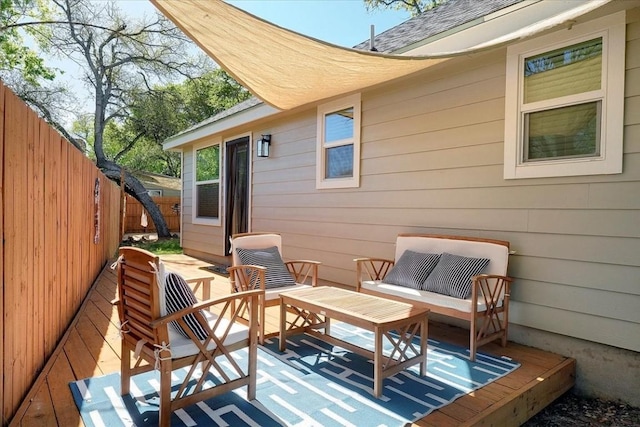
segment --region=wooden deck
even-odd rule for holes
[[[116,308],[110,303],[117,295],[116,274],[106,267],[99,276],[74,320],[11,422],[10,426],[84,426],[69,389],[68,383],[75,380],[120,371],[120,340],[118,334],[118,320]],[[575,360],[551,353],[509,342],[505,349],[493,343],[481,347],[481,351],[511,357],[521,363],[521,367],[510,374],[434,412],[413,425],[418,426],[519,426],[573,386],[575,378]],[[209,264],[186,256],[163,256],[168,268],[190,277],[207,275],[200,267]],[[468,331],[430,321],[429,333],[432,338],[466,346],[468,342]],[[210,274],[214,279],[211,283],[211,296],[229,293],[229,282],[224,276]],[[268,308],[267,334],[276,334],[278,329],[278,307]]]

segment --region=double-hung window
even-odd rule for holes
[[[359,187],[360,143],[360,118],[361,114],[360,95],[358,94],[319,106],[317,116],[317,160],[316,187],[320,189],[331,188]]]
[[[621,173],[622,169],[625,21],[623,12],[568,29],[508,47],[507,62],[505,128],[505,179]]]
[[[193,224],[220,225],[220,144],[216,144],[194,149],[194,180],[193,203]]]

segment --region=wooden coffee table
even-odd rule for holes
[[[420,364],[420,375],[426,375],[426,366],[428,327],[428,309],[401,302],[338,288],[322,286],[280,293],[280,351],[286,350],[286,337],[304,332],[374,360],[374,380],[373,395],[379,398],[382,393],[382,380],[414,364]],[[330,319],[338,320],[374,332],[375,343],[373,352],[330,335]],[[383,355],[383,336],[392,343],[393,348],[389,356]],[[412,342],[415,337],[421,338],[419,347]],[[319,332],[318,329],[324,329],[324,333]]]

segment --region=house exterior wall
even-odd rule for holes
[[[414,77],[362,93],[361,184],[359,188],[315,190],[316,108],[289,117],[260,124],[260,129],[239,129],[272,134],[272,156],[261,160],[253,154],[252,231],[275,231],[282,234],[284,258],[319,259],[321,280],[355,286],[355,266],[352,258],[367,256],[393,258],[397,233],[432,233],[476,236],[510,241],[515,254],[510,258],[509,273],[514,279],[510,313],[512,323],[518,325],[514,337],[526,344],[550,342],[522,330],[577,338],[585,349],[593,342],[622,349],[620,359],[635,360],[640,347],[640,158],[640,11],[627,11],[627,32],[624,136],[624,168],[622,174],[509,180],[503,180],[506,48],[450,60]],[[222,238],[221,230],[190,226],[187,220],[183,228],[185,250],[212,251],[206,240]],[[190,218],[189,160],[185,155],[185,218]],[[640,368],[637,362],[626,365],[631,383],[640,381]]]
[[[182,191],[169,188],[159,185],[145,183],[145,188],[148,190],[161,190],[163,195],[159,197],[180,197]]]

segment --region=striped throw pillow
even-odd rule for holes
[[[296,283],[284,264],[277,247],[273,246],[268,248],[260,249],[249,249],[237,248],[236,250],[243,265],[258,265],[266,268],[265,277],[265,288],[273,288],[290,286],[294,286]]]
[[[165,302],[167,314],[170,314],[192,306],[198,302],[193,292],[183,277],[176,273],[170,272],[166,274],[165,283]],[[203,322],[205,318],[203,314],[199,313],[195,314],[189,314],[183,318],[187,325],[200,340],[207,339],[208,333],[197,320],[196,315],[200,316]],[[185,337],[189,338],[188,334],[177,321],[172,321],[170,324]]]
[[[488,264],[490,259],[465,257],[451,254],[444,252],[441,256],[436,266],[424,282],[422,289],[462,299],[468,298],[471,294],[471,277],[481,273]]]
[[[420,289],[425,280],[436,265],[440,257],[440,254],[420,253],[409,250],[405,250],[393,267],[386,276],[383,281],[386,283],[418,289]]]

